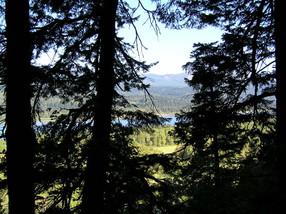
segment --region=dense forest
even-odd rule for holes
[[[0,212],[12,214],[27,213],[100,214],[121,213],[152,214],[192,213],[199,214],[258,214],[279,213],[284,210],[286,195],[286,129],[286,100],[283,95],[286,90],[286,60],[286,19],[282,0],[176,0],[156,1],[98,0],[5,0],[0,3],[1,22],[0,29],[0,78],[2,102],[0,110],[2,131],[0,145]],[[190,51],[190,60],[181,66],[188,76],[183,80],[189,89],[152,86],[146,73],[158,63],[141,61],[140,52],[146,48],[138,29],[143,17],[147,17],[143,22],[148,23],[155,36],[160,34],[159,24],[173,30],[196,28],[200,29],[209,26],[217,27],[223,32],[220,41],[209,43],[196,43]],[[135,43],[129,43],[119,32],[123,29],[128,29],[135,34]],[[160,115],[164,113],[177,113],[175,126],[166,125],[168,120]],[[42,64],[39,59],[46,54],[50,55],[50,63]],[[49,118],[45,123],[37,123],[42,117]],[[156,9],[149,9],[151,3]]]
[[[144,92],[136,90],[129,92],[123,94],[128,101],[131,105],[124,108],[131,110],[140,109],[146,111],[150,111],[155,105],[158,112],[158,114],[167,115],[173,115],[188,107],[193,94],[193,90],[189,87],[180,87],[154,86],[150,85],[152,86],[148,89],[153,98],[153,103]],[[77,107],[78,103],[70,101],[71,102],[62,102],[61,98],[57,97],[52,97],[39,100],[41,106],[40,115],[39,119],[44,120],[49,120],[52,113],[57,114],[66,113],[69,109]],[[0,94],[0,103],[4,103],[4,96]]]
[[[122,94],[128,101],[132,105],[125,108],[133,111],[137,108],[146,111],[150,111],[155,103],[157,110],[158,110],[158,114],[169,115],[173,115],[188,107],[194,92],[192,88],[187,86],[184,79],[185,79],[186,75],[178,74],[167,75],[171,77],[166,82],[164,82],[166,75],[162,75],[148,74],[147,72],[144,82],[151,84],[147,91],[152,95],[154,103],[152,102],[144,92],[139,90],[133,90],[129,92],[123,92]],[[57,114],[66,113],[68,109],[77,107],[78,103],[71,100],[68,102],[62,102],[62,98],[54,96],[40,99],[39,101],[41,109],[40,110],[40,116],[41,120],[49,120],[52,113]],[[4,94],[0,94],[0,102],[3,106],[4,102]]]
[[[173,128],[171,125],[168,125],[164,126],[154,127],[152,130],[152,132],[142,131],[138,133],[131,135],[132,140],[133,138],[134,143],[145,146],[152,146],[157,147],[169,145],[174,145],[175,140],[173,136],[172,137]]]

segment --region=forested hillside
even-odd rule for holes
[[[123,93],[123,94],[129,102],[135,106],[130,106],[126,109],[133,109],[138,108],[145,111],[150,111],[150,109],[154,108],[153,104],[161,114],[175,114],[189,106],[190,101],[194,92],[194,90],[185,83],[186,74],[159,75],[151,74],[146,74],[147,78],[146,83],[150,84],[149,92],[152,96],[152,100],[144,91],[134,90],[127,92]],[[67,112],[67,110],[71,108],[75,108],[78,104],[72,101],[67,102],[63,101],[60,97],[48,97],[40,100],[41,116],[47,119],[52,112]],[[0,96],[0,101],[3,105],[4,101],[4,97],[3,92]],[[168,81],[164,82],[164,81],[168,76]]]
[[[192,96],[192,90],[189,89],[191,88],[186,87],[182,88],[170,87],[151,87],[149,91],[152,96],[152,99],[148,98],[144,92],[134,92],[128,93],[124,96],[128,99],[130,103],[135,105],[140,109],[145,110],[143,111],[148,111],[155,106],[160,113],[165,114],[173,114],[177,113],[181,110],[185,109],[188,106]],[[153,101],[154,103],[151,102]]]
[[[188,106],[192,96],[193,91],[188,87],[179,88],[175,87],[159,86],[151,86],[149,91],[152,96],[151,99],[145,92],[135,90],[131,92],[125,93],[123,94],[125,97],[132,105],[125,108],[132,110],[138,108],[145,111],[149,111],[155,107],[162,114],[173,114],[177,113],[182,110]],[[77,106],[77,104],[72,102],[66,103],[62,103],[62,100],[59,98],[48,98],[41,100],[42,116],[47,118],[51,112],[56,111],[65,111],[70,108]]]

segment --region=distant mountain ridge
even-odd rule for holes
[[[151,86],[160,87],[172,87],[179,88],[188,87],[188,86],[185,82],[185,78],[189,77],[187,76],[189,75],[185,73],[173,74],[169,74],[161,75],[149,73],[150,74],[145,74],[146,78],[144,82],[150,84]]]
[[[163,75],[153,74],[145,74],[146,78],[143,82],[150,84],[150,88],[147,89],[152,96],[153,100],[156,107],[161,113],[168,114],[173,114],[177,113],[190,105],[191,98],[194,92],[192,88],[188,86],[185,82],[185,78],[188,78],[188,74],[182,73],[178,74],[167,74]],[[153,103],[148,99],[146,99],[146,95],[143,91],[133,90],[130,92],[126,92],[122,94],[128,99],[130,103],[134,104],[142,110],[149,111]]]

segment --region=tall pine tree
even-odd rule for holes
[[[120,28],[127,25],[135,26],[136,17],[133,17],[134,8],[130,7],[125,1],[119,1],[117,9],[113,8],[113,18],[104,12],[111,10],[110,3],[104,7],[101,1],[63,1],[61,5],[51,1],[40,1],[33,4],[33,20],[41,20],[41,23],[35,21],[33,26],[36,57],[49,50],[56,54],[50,64],[34,69],[37,74],[35,83],[35,89],[39,90],[39,97],[59,96],[63,102],[74,102],[74,107],[66,110],[67,114],[58,114],[55,121],[39,128],[40,137],[36,164],[37,172],[37,193],[48,192],[48,196],[41,198],[42,206],[38,204],[41,210],[46,209],[50,212],[80,212],[80,210],[94,210],[107,213],[132,211],[137,212],[145,210],[151,211],[160,210],[164,212],[168,204],[164,202],[164,196],[156,196],[155,191],[163,191],[165,196],[167,188],[154,177],[152,173],[146,172],[146,168],[151,168],[157,161],[167,163],[166,158],[158,157],[142,157],[136,152],[128,136],[139,129],[161,124],[162,120],[151,112],[135,111],[129,111],[124,108],[132,105],[119,93],[122,91],[127,92],[133,89],[143,90],[148,96],[147,85],[143,83],[144,78],[138,73],[147,71],[152,66],[131,57],[129,53],[134,47],[118,37],[117,33]],[[108,28],[111,18],[116,21],[116,27]],[[127,126],[122,126],[118,118],[128,120]],[[149,183],[146,179],[153,179],[157,184]],[[42,8],[48,8],[43,14]],[[94,169],[101,173],[94,173]],[[133,189],[140,189],[139,193]],[[140,35],[136,34],[136,39]],[[141,199],[142,203],[138,204]]]
[[[7,52],[7,65],[5,77],[6,91],[6,118],[7,130],[5,135],[7,143],[7,170],[8,184],[9,206],[9,213],[34,213],[34,172],[33,168],[34,150],[36,143],[35,135],[32,128],[31,103],[32,92],[31,87],[32,76],[30,64],[31,58],[31,41],[30,32],[29,9],[29,1],[14,0],[6,2],[6,18]]]
[[[112,112],[112,108],[115,92],[115,75],[114,68],[115,62],[116,28],[116,17],[118,2],[119,1],[116,0],[112,1],[103,1],[102,9],[100,13],[99,33],[98,36],[100,49],[99,52],[99,64],[98,66],[96,92],[97,92],[96,103],[94,110],[94,117],[93,121],[94,125],[92,132],[92,139],[88,146],[88,156],[83,193],[82,212],[85,213],[104,213],[104,200],[106,189],[106,184],[107,180],[106,178],[107,168],[109,163],[108,158],[110,147]]]
[[[234,1],[170,1],[159,8],[159,15],[162,21],[173,28],[192,27],[200,28],[209,25],[219,26],[224,30],[223,43],[221,52],[229,57],[234,62],[223,69],[226,75],[228,69],[236,66],[233,74],[234,80],[232,84],[234,90],[230,93],[224,93],[217,97],[209,95],[214,93],[206,93],[204,86],[214,78],[201,79],[200,84],[194,82],[197,77],[204,74],[203,70],[208,70],[209,63],[201,64],[202,71],[196,73],[195,79],[189,82],[199,89],[194,97],[195,106],[190,111],[183,114],[178,118],[182,120],[178,125],[177,131],[183,141],[191,143],[200,142],[208,142],[201,149],[206,157],[207,150],[219,139],[225,139],[230,146],[232,141],[226,139],[233,135],[235,141],[243,143],[248,149],[252,145],[251,151],[237,172],[236,178],[241,178],[239,187],[233,186],[237,197],[245,198],[245,207],[234,208],[240,212],[267,212],[274,208],[273,193],[276,180],[274,167],[276,163],[274,158],[277,154],[277,141],[273,141],[275,134],[275,106],[270,103],[275,100],[276,90],[276,82],[279,89],[279,76],[276,76],[274,67],[276,58],[274,54],[278,44],[275,45],[274,28],[274,18],[273,13],[276,7],[273,1],[264,0],[260,1]],[[220,124],[228,124],[222,131],[233,130],[230,132],[226,132],[217,139],[212,135],[206,135],[213,130],[218,134]],[[209,55],[218,65],[214,66],[215,70],[221,68],[225,61],[223,55],[215,60],[216,53],[214,52]],[[205,53],[201,52],[190,65],[194,72],[198,71],[195,63],[199,64],[205,58]],[[231,87],[231,83],[224,79],[218,87],[222,91]],[[216,99],[215,105],[225,103],[218,111],[206,104]],[[197,163],[206,166],[206,162],[201,159],[197,159]],[[200,108],[202,112],[198,112],[198,101],[202,106],[207,105],[206,108]],[[205,171],[205,176],[210,175],[212,171],[208,167]],[[213,115],[221,111],[221,115],[213,120]],[[231,117],[236,118],[234,123],[229,124]],[[202,204],[204,204],[202,194],[198,194]],[[236,130],[245,130],[237,133],[233,127],[236,122]],[[260,188],[253,188],[257,183],[261,184]],[[276,96],[278,110],[279,111],[279,98]],[[247,191],[248,195],[241,196],[243,191]],[[284,174],[280,164],[280,175]],[[232,100],[232,105],[224,99]],[[277,112],[277,118],[279,126],[279,113]],[[263,202],[260,198],[264,198],[268,203]],[[235,87],[238,80],[240,87]],[[252,188],[252,193],[246,190]],[[225,154],[221,150],[221,157]],[[272,186],[268,190],[265,186]],[[214,160],[217,155],[213,153]],[[211,83],[219,83],[220,80]],[[197,177],[193,177],[195,183]],[[214,86],[211,91],[215,92]],[[191,169],[189,173],[193,175]],[[236,207],[232,205],[227,207]]]
[[[276,67],[277,91],[276,95],[277,103],[277,139],[278,143],[277,147],[278,151],[278,183],[279,205],[277,211],[283,209],[283,202],[285,201],[286,193],[285,195],[286,187],[285,183],[286,173],[285,166],[286,162],[285,155],[286,150],[285,137],[285,113],[286,103],[283,94],[285,91],[285,84],[286,78],[285,71],[286,67],[284,58],[285,54],[285,50],[286,44],[285,45],[286,29],[283,24],[286,19],[286,17],[282,8],[283,1],[279,0],[274,1],[275,6],[274,10],[275,26],[275,47]]]

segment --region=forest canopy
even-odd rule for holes
[[[218,214],[275,213],[282,209],[286,196],[285,171],[286,133],[284,129],[286,104],[284,99],[286,34],[282,0],[199,0],[143,1],[139,0],[132,4],[123,0],[62,0],[58,1],[44,0],[7,0],[1,2],[0,51],[0,77],[4,100],[0,109],[3,128],[1,145],[4,149],[0,155],[0,213],[96,213],[100,214],[117,213],[209,213]],[[211,43],[196,43],[190,51],[190,60],[181,67],[191,77],[185,79],[191,93],[176,100],[166,88],[164,92],[170,95],[158,96],[159,88],[153,88],[145,81],[147,72],[158,63],[141,61],[140,53],[145,47],[138,29],[138,23],[142,22],[141,14],[145,16],[155,37],[159,34],[158,22],[170,29],[175,30],[213,26],[220,28],[223,33],[220,41]],[[127,28],[135,34],[135,43],[129,43],[118,31]],[[167,119],[159,115],[163,113],[177,113],[175,126],[166,125]],[[49,64],[43,64],[38,60],[45,54],[53,55]],[[173,146],[172,152],[159,152],[151,148]],[[49,119],[45,124],[37,124],[44,112]],[[47,111],[51,100],[56,103],[55,110]],[[157,103],[163,103],[164,110],[158,108]],[[151,1],[156,8],[147,8]],[[186,92],[177,90],[181,94]]]

